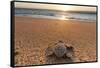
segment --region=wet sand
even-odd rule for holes
[[[33,65],[47,64],[46,60],[45,62],[45,57],[44,53],[46,48],[50,45],[51,46],[55,45],[53,44],[60,40],[64,41],[64,42],[72,45],[75,49],[75,55],[76,59],[75,62],[81,62],[96,61],[96,22],[83,21],[73,20],[62,20],[46,19],[40,18],[24,17],[20,17],[16,16],[15,19],[15,64],[16,66]],[[63,61],[60,62],[63,63]]]

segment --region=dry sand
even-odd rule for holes
[[[45,19],[40,18],[24,17],[20,17],[16,16],[15,19],[15,64],[16,66],[33,65],[47,64],[46,60],[45,62],[45,57],[44,52],[46,48],[50,45],[52,45],[59,40],[61,40],[65,42],[66,43],[72,44],[75,49],[75,56],[77,60],[74,61],[77,62],[81,62],[92,61],[96,61],[96,22],[79,21],[75,20],[61,20]],[[63,63],[63,61],[60,62]]]

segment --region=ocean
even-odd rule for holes
[[[26,9],[20,8],[16,8],[15,11],[15,16],[30,16],[36,18],[42,18],[55,19],[67,20],[71,19],[72,20],[78,20],[87,21],[85,20],[90,21],[96,21],[96,13],[90,12],[73,12],[61,11],[53,10],[39,9]]]

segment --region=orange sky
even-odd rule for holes
[[[15,2],[15,7],[20,8],[25,8],[38,9],[43,9],[56,10],[69,11],[86,11],[95,12],[96,11],[96,7],[82,6],[69,5],[65,5],[51,4],[43,4],[37,3],[33,3],[19,2]]]

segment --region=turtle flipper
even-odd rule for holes
[[[53,51],[52,47],[48,47],[45,51],[45,55],[48,56],[53,55]]]
[[[74,48],[72,46],[68,46],[67,48],[66,46],[66,56],[72,58],[74,57]]]

